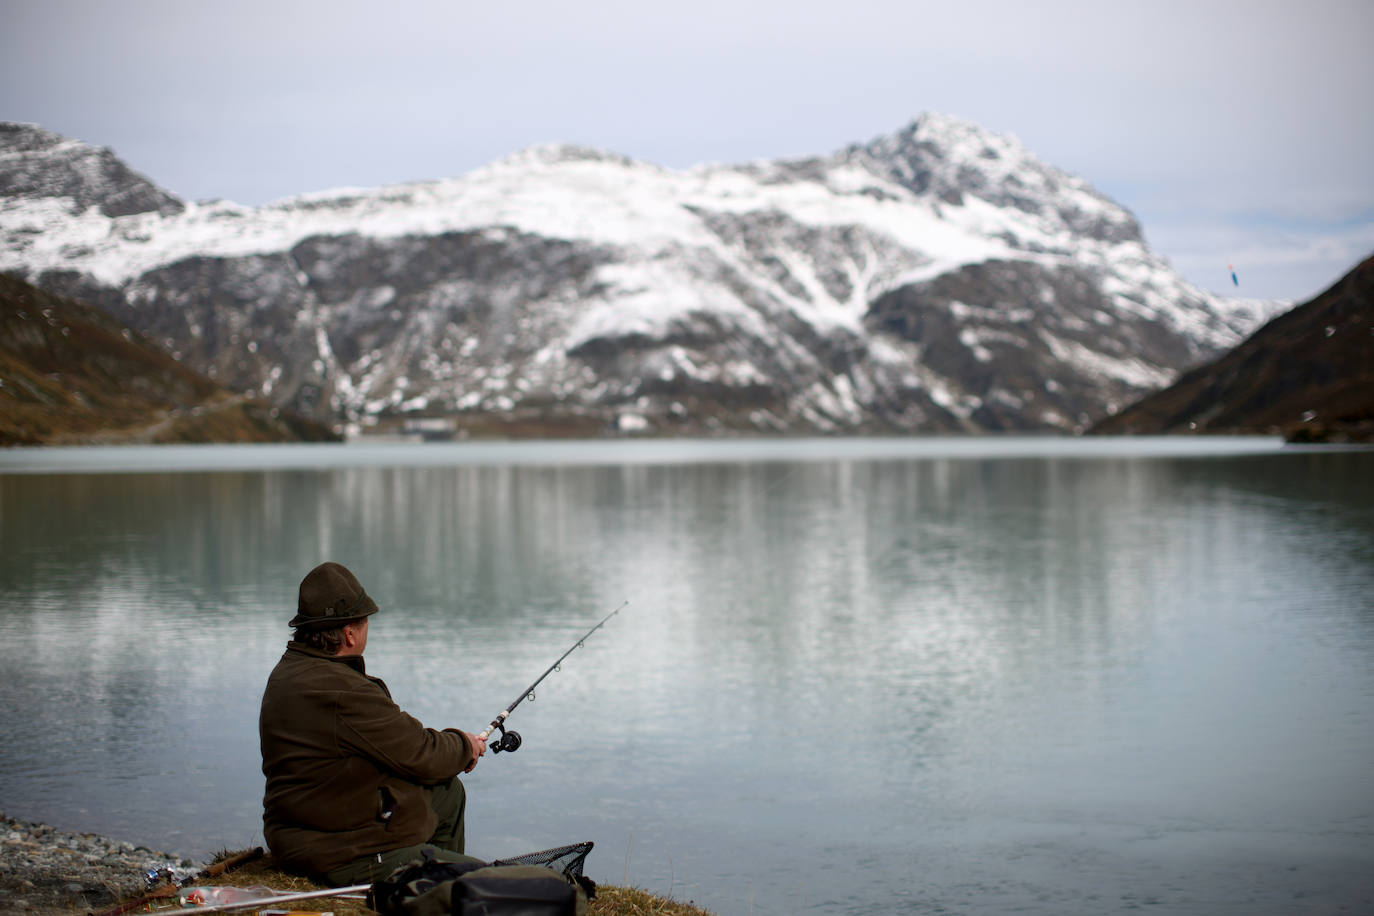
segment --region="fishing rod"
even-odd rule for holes
[[[361,894],[371,890],[373,886],[369,883],[351,886],[312,891],[283,893],[234,901],[223,902],[166,911],[177,916],[198,916],[202,914],[221,913],[246,909],[263,909],[283,903],[323,898]]]
[[[494,730],[499,730],[501,736],[489,746],[493,753],[504,751],[513,752],[521,746],[522,739],[518,732],[506,730],[503,723],[517,706],[526,699],[535,700],[534,690],[549,674],[559,669],[562,662],[575,650],[583,645],[586,639],[613,617],[629,603],[628,598],[583,635],[494,719],[487,728],[476,737],[486,740]]]

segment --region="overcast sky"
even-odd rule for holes
[[[1303,299],[1326,287],[1374,249],[1373,3],[1368,0],[1100,0],[913,2],[909,0],[696,0],[680,3],[518,0],[514,2],[297,0],[4,0],[0,7],[0,120],[28,121],[114,151],[158,184],[188,199],[225,198],[250,205],[314,190],[456,176],[534,143],[575,141],[670,167],[827,153],[899,129],[925,110],[947,113],[1017,137],[1042,159],[1085,178],[1139,216],[1150,245],[1197,285],[1231,295]],[[1227,265],[1234,264],[1241,284],[1233,288]]]

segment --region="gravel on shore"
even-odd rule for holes
[[[145,892],[148,874],[170,872],[179,881],[193,876],[204,867],[205,863],[106,837],[62,831],[51,826],[9,817],[0,812],[0,912],[27,914],[31,916],[65,916],[101,911]]]

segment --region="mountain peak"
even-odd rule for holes
[[[65,143],[74,142],[54,132],[33,123],[0,121],[0,157],[7,158],[16,154],[36,152]]]
[[[926,112],[896,132],[846,149],[844,154],[919,194],[953,205],[963,205],[969,196],[998,207],[1013,208],[1040,218],[1053,230],[1076,233],[1109,243],[1144,241],[1139,224],[1130,212],[1089,185],[1084,179],[1046,164],[1013,136],[989,131],[972,122],[946,114]]]
[[[14,198],[69,198],[74,214],[95,206],[108,218],[155,211],[165,215],[181,212],[185,206],[179,198],[159,188],[145,177],[129,168],[109,149],[66,138],[37,125],[0,121],[0,196]]]
[[[624,155],[595,147],[571,143],[548,143],[529,146],[499,160],[496,165],[504,166],[527,167],[531,165],[553,165],[576,162],[597,162],[629,167],[643,164]]]
[[[974,142],[990,147],[1005,146],[1025,150],[1019,140],[1012,135],[992,131],[972,121],[953,115],[941,112],[926,111],[920,114],[904,129],[897,131],[898,134],[907,133],[917,134],[930,138],[956,139],[965,142]]]

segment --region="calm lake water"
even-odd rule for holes
[[[1273,440],[1009,440],[573,443],[13,450],[0,453],[0,811],[194,855],[261,843],[257,711],[263,682],[282,651],[300,577],[325,558],[350,565],[384,609],[373,621],[366,661],[404,707],[429,724],[479,730],[601,616],[630,601],[511,716],[525,743],[518,753],[487,757],[467,779],[469,852],[491,858],[593,839],[590,876],[695,901],[722,914],[825,913],[1321,913],[1374,911],[1374,450],[1287,449]]]

